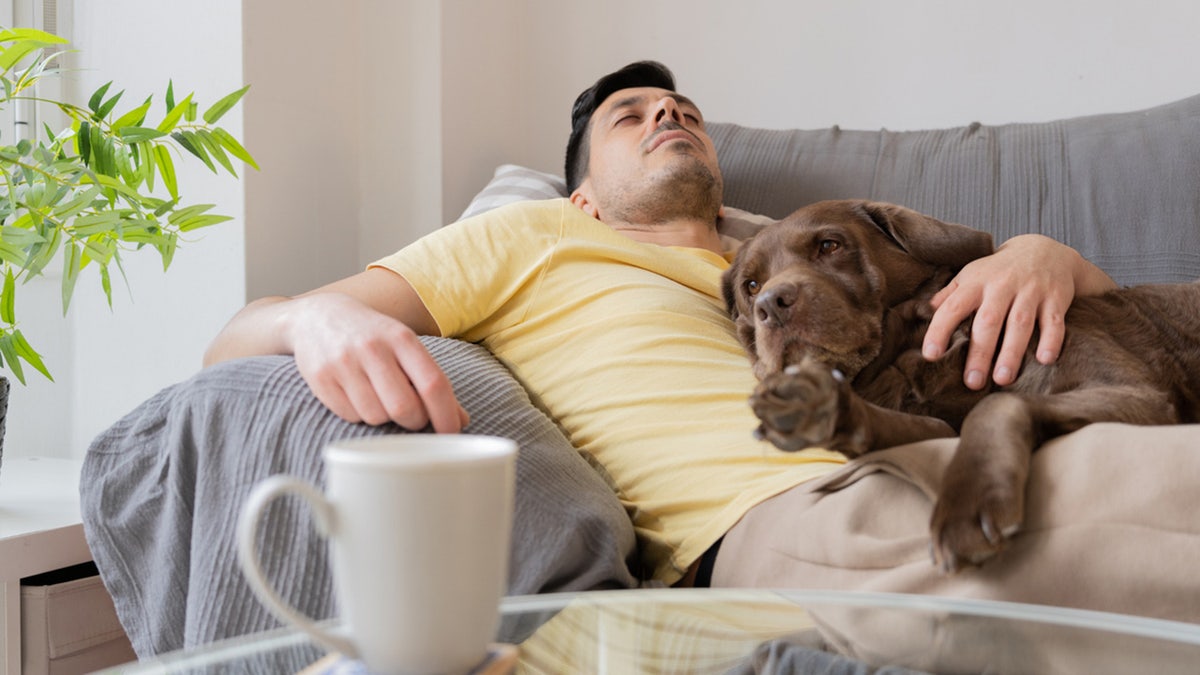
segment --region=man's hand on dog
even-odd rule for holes
[[[998,248],[996,254],[969,263],[931,301],[936,310],[924,340],[923,353],[928,360],[935,360],[944,354],[953,331],[972,314],[971,343],[963,376],[965,385],[975,391],[987,385],[988,372],[996,384],[1004,386],[1015,381],[1026,349],[1036,328],[1039,334],[1036,355],[1039,362],[1050,365],[1058,358],[1064,336],[1064,316],[1076,294],[1095,294],[1116,287],[1115,282],[1071,248],[1042,235],[1022,235],[1010,239]]]

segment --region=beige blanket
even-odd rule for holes
[[[1035,456],[1028,489],[1025,525],[1004,551],[981,567],[946,576],[937,571],[930,560],[928,524],[939,475],[954,451],[954,439],[923,442],[869,454],[827,477],[792,489],[756,507],[726,536],[715,565],[712,585],[862,590],[934,594],[1062,606],[1200,623],[1200,425],[1144,427],[1116,424],[1096,424],[1046,444]]]

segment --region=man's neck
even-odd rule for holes
[[[653,225],[642,225],[626,223],[608,223],[613,230],[640,242],[663,246],[697,248],[711,251],[720,255],[724,253],[724,247],[713,223],[690,220],[681,220]]]

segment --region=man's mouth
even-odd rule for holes
[[[648,139],[646,152],[649,153],[666,143],[677,140],[684,140],[698,147],[702,145],[699,138],[692,132],[677,125],[671,124],[663,124],[655,134]]]

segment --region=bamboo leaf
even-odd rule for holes
[[[214,124],[238,102],[249,89],[248,85],[222,98],[212,105],[202,116],[205,122],[211,125]]]
[[[173,199],[178,200],[178,189],[173,161],[170,156],[169,148],[165,146],[155,146],[155,160],[164,185]]]
[[[88,103],[88,108],[95,114],[100,108],[104,97],[112,83],[112,81],[110,81],[98,88],[91,96]]]
[[[3,289],[0,293],[0,320],[6,324],[11,325],[15,323],[14,301],[15,287],[15,281],[11,267],[6,267]]]
[[[124,137],[123,131],[127,127],[139,127],[143,123],[151,105],[151,98],[149,98],[141,105],[126,113],[113,122],[112,127],[120,133]]]
[[[130,187],[136,189],[140,183],[139,177],[133,165],[132,158],[127,148],[123,147],[113,147],[113,158],[117,169],[117,173],[122,181]]]
[[[152,145],[147,141],[140,141],[137,146],[139,153],[140,169],[147,186],[148,192],[153,192],[155,187],[155,179],[156,173],[155,169],[154,152]]]
[[[202,142],[209,155],[214,158],[233,176],[237,178],[237,173],[222,146],[207,130],[202,129],[195,132],[195,138]]]
[[[109,169],[105,163],[107,157],[104,151],[105,138],[102,132],[98,126],[92,125],[89,130],[90,140],[89,145],[91,152],[91,160],[90,167],[95,171],[102,174],[110,175]]]
[[[15,42],[11,47],[5,49],[0,56],[0,67],[5,73],[29,54],[41,48],[36,42],[30,41]]]
[[[202,142],[198,140],[193,132],[184,130],[172,133],[171,136],[186,150],[203,161],[213,173],[217,173],[216,168],[209,156]]]
[[[160,131],[156,129],[142,126],[126,126],[119,129],[117,133],[122,140],[131,143],[139,143],[152,140],[166,136],[166,132]]]
[[[106,211],[101,213],[85,215],[75,219],[70,229],[76,236],[89,237],[96,234],[114,231],[121,219],[121,214],[110,211]]]
[[[50,228],[52,234],[50,240],[44,244],[39,244],[31,247],[27,263],[25,269],[27,277],[32,277],[41,273],[42,269],[51,261],[59,246],[61,241],[61,228]]]
[[[0,240],[10,244],[20,249],[24,249],[35,244],[44,242],[45,238],[37,232],[27,227],[9,226],[0,227]]]
[[[170,201],[166,201],[161,204],[154,210],[153,215],[156,217],[160,217],[171,211],[178,203],[178,196]]]
[[[100,146],[103,158],[104,173],[115,178],[120,178],[120,173],[118,161],[118,149],[115,142],[111,137],[104,135]],[[94,142],[93,148],[97,147]]]
[[[178,226],[181,232],[188,232],[205,227],[232,220],[231,216],[218,215],[214,214],[212,215],[205,215],[193,217],[179,222]]]
[[[175,102],[173,88],[173,81],[169,80],[165,98],[166,109],[169,111],[175,108],[176,103]]]
[[[102,288],[105,294],[108,306],[112,308],[112,291],[110,275],[107,265],[100,267],[100,273]]]
[[[257,170],[259,169],[258,165],[248,151],[228,132],[222,128],[214,128],[211,133],[229,153]]]
[[[137,190],[123,183],[119,178],[99,174],[95,176],[95,183],[105,189],[121,194],[134,201],[140,201],[141,197]]]
[[[23,335],[20,330],[14,330],[12,334],[13,345],[16,351],[18,356],[36,369],[49,380],[53,382],[53,378],[43,362],[39,353],[35,351]]]
[[[157,247],[162,258],[164,271],[168,269],[172,261],[177,248],[178,237],[173,233],[169,233],[163,243]]]
[[[5,364],[22,385],[26,384],[20,361],[13,343],[13,339],[12,334],[0,336],[0,353],[3,357]]]
[[[80,121],[79,125],[79,129],[76,135],[76,139],[77,151],[86,166],[91,166],[91,155],[90,142],[91,136],[89,123],[86,121]]]
[[[191,102],[191,93],[185,99],[176,105],[171,107],[167,115],[159,124],[156,128],[164,133],[172,131],[178,122],[187,110]]]
[[[103,119],[108,116],[108,115],[116,105],[124,94],[124,90],[122,90],[104,102],[96,112],[97,119]]]
[[[13,42],[10,46],[0,49],[0,71],[7,72],[14,66],[30,54],[45,47],[65,43],[64,39],[46,32],[29,29],[8,29],[0,33],[0,42]],[[6,89],[9,99],[13,92]],[[10,81],[5,77],[5,83]],[[49,59],[42,59],[43,63]]]
[[[97,235],[91,235],[84,244],[85,265],[89,261],[94,261],[102,265],[106,265],[113,255],[115,251],[115,244],[110,240],[105,239]]]
[[[26,255],[23,249],[19,248],[8,242],[0,240],[0,260],[15,266],[23,266],[26,261]]]
[[[75,242],[69,241],[63,245],[64,255],[62,286],[62,294],[63,314],[66,315],[81,267],[81,253]]]
[[[168,222],[176,226],[181,221],[204,213],[213,208],[215,204],[195,204],[173,211],[168,217]]]
[[[9,42],[23,40],[28,40],[44,42],[51,44],[63,44],[68,42],[66,39],[51,33],[31,28],[16,27],[0,30],[0,42]]]

